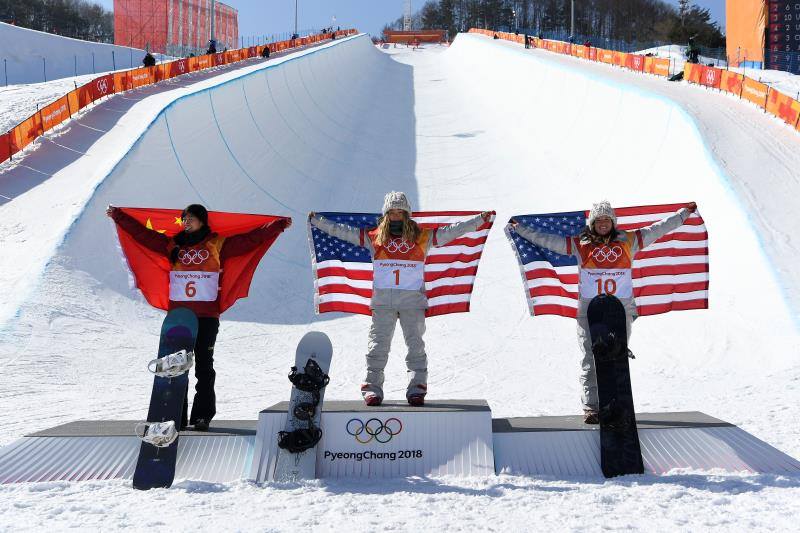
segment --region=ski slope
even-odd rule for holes
[[[800,379],[797,320],[800,281],[789,265],[800,244],[785,224],[798,199],[797,134],[743,103],[699,89],[470,35],[460,35],[452,46],[379,51],[362,35],[190,83],[132,93],[96,106],[0,177],[1,286],[4,293],[0,347],[0,446],[30,432],[77,419],[143,419],[152,379],[143,369],[155,350],[161,315],[130,290],[105,205],[175,207],[202,201],[209,209],[290,215],[296,223],[270,250],[256,273],[249,297],[224,315],[216,349],[218,419],[254,419],[258,410],[286,399],[295,344],[307,330],[322,330],[332,338],[334,353],[326,399],[356,399],[363,371],[369,317],[332,314],[315,316],[305,217],[310,210],[375,211],[388,190],[405,190],[416,210],[495,209],[499,223],[487,242],[469,313],[429,319],[426,340],[430,363],[429,398],[487,398],[495,417],[579,413],[579,356],[574,322],[560,317],[528,317],[515,257],[500,228],[514,214],[580,209],[607,197],[616,206],[696,200],[710,232],[711,309],[647,317],[636,322],[632,339],[634,397],[640,411],[700,410],[740,426],[792,456],[800,457],[795,418]],[[0,523],[26,528],[102,525],[104,529],[191,527],[204,530],[391,529],[497,530],[522,529],[791,529],[800,507],[800,478],[681,472],[665,478],[647,476],[606,481],[503,476],[484,479],[415,479],[384,481],[318,481],[287,486],[219,485],[182,481],[168,491],[136,494],[125,482],[55,483],[0,487]],[[405,390],[402,335],[397,334],[387,370],[386,397],[400,400]],[[743,152],[743,137],[764,142]]]

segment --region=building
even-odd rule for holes
[[[727,51],[730,65],[748,68],[765,68],[800,73],[800,2],[783,0],[737,0],[726,2],[726,29]]]
[[[208,42],[212,37],[212,4],[214,8],[214,32],[218,50],[239,47],[238,10],[220,2],[211,0],[114,0],[114,22],[115,44],[134,47],[174,56],[182,56],[204,53],[208,47]]]

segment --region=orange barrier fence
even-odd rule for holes
[[[684,65],[684,79],[689,82],[731,93],[756,105],[800,131],[800,101],[782,93],[765,84],[747,77],[742,74],[714,67],[688,63]],[[529,36],[530,46],[550,51],[614,65],[640,72],[669,77],[671,64],[669,59],[620,52],[537,38]],[[525,36],[474,28],[468,32],[475,33],[523,44]]]
[[[179,59],[152,67],[144,67],[105,75],[88,82],[40,109],[34,114],[4,134],[0,135],[0,163],[9,159],[47,131],[70,119],[73,115],[102,97],[153,84],[185,74],[261,56],[265,48],[269,47],[271,53],[316,43],[335,37],[343,37],[358,33],[354,29],[329,33],[240,49],[230,50],[210,55]]]

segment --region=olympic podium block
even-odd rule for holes
[[[494,462],[491,412],[486,400],[449,400],[428,401],[424,407],[411,407],[404,401],[386,401],[381,407],[366,407],[362,401],[327,401],[323,405],[320,426],[324,434],[316,449],[316,473],[318,478],[343,478],[347,477],[376,478],[419,476],[485,476],[494,474]],[[272,481],[277,453],[277,433],[284,429],[289,402],[282,402],[262,411],[259,415],[251,478],[257,481]]]

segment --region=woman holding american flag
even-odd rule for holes
[[[536,231],[512,218],[511,224],[516,234],[530,243],[558,254],[576,257],[578,264],[578,292],[577,319],[578,338],[582,349],[581,377],[584,422],[588,424],[598,424],[598,397],[592,345],[587,315],[587,309],[592,298],[601,294],[613,295],[621,301],[626,311],[628,339],[631,332],[631,324],[637,317],[637,308],[635,303],[632,270],[633,261],[635,254],[682,225],[696,209],[694,201],[664,219],[633,231],[618,230],[616,213],[607,200],[593,205],[588,217],[587,224],[579,236],[569,237]]]
[[[475,231],[490,220],[492,212],[484,212],[467,220],[434,229],[422,228],[411,218],[412,210],[405,193],[392,191],[385,196],[381,217],[375,228],[361,228],[331,221],[313,212],[309,214],[310,224],[325,233],[359,247],[365,248],[371,253],[373,276],[370,305],[372,320],[368,338],[367,373],[360,390],[367,406],[379,406],[383,399],[384,372],[396,324],[399,319],[408,350],[406,361],[409,377],[406,397],[409,405],[422,407],[427,390],[427,358],[423,337],[425,330],[425,314],[428,304],[425,288],[424,272],[425,260],[432,247],[443,246],[469,232]]]

